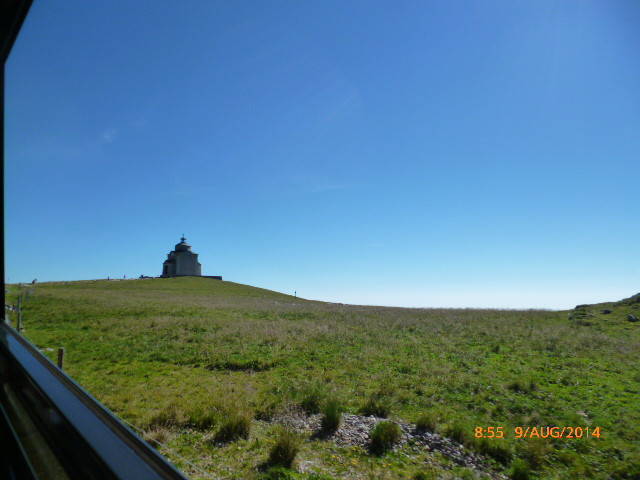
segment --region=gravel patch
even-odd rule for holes
[[[319,437],[321,414],[307,415],[302,411],[297,409],[290,409],[274,416],[271,421],[293,429],[301,433],[310,434],[312,438],[320,438],[333,441],[340,446],[350,447],[357,446],[367,450],[369,443],[369,435],[377,423],[386,419],[373,416],[366,416],[354,414],[343,414],[340,427],[334,434]],[[414,425],[409,423],[391,419],[402,428],[402,436],[394,450],[407,446],[412,446],[436,453],[437,452],[461,466],[474,469],[498,479],[505,479],[505,476],[494,471],[484,456],[469,450],[457,442],[434,432],[416,431]]]

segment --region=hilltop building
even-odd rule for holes
[[[161,277],[194,276],[201,276],[201,265],[198,261],[198,254],[192,253],[190,245],[186,243],[186,238],[183,236],[180,243],[175,246],[175,250],[171,251],[164,263]]]

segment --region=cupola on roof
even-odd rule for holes
[[[191,247],[187,242],[186,244],[186,239],[183,234],[181,238],[181,242],[175,246],[175,251],[178,252],[189,252],[191,251]]]

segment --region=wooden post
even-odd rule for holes
[[[18,296],[17,313],[18,317],[17,322],[17,331],[20,332],[21,328],[21,322],[22,318],[21,309],[21,304],[22,296],[20,295]]]
[[[63,371],[64,361],[65,349],[66,348],[62,347],[58,349],[58,359],[57,363],[59,368]]]

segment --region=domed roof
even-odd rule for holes
[[[178,252],[189,252],[191,251],[191,247],[190,245],[186,243],[186,239],[183,235],[183,237],[181,237],[181,243],[177,244],[175,247],[175,251]]]

